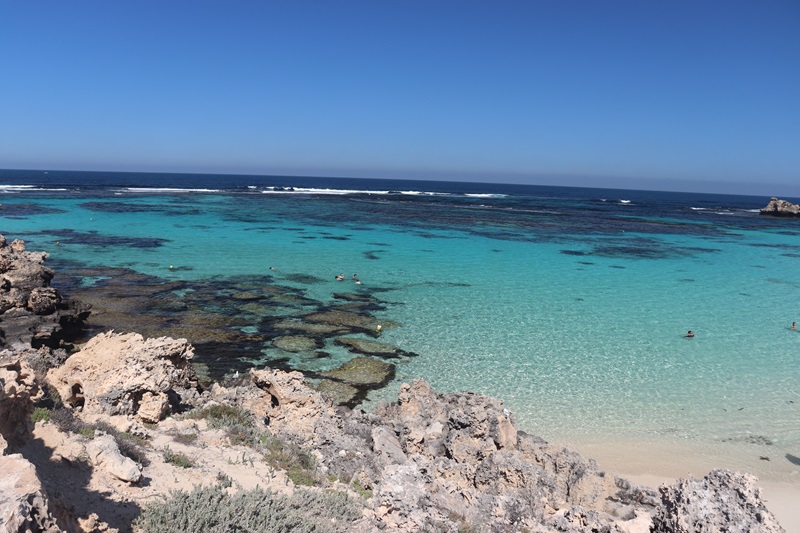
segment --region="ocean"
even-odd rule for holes
[[[356,356],[336,339],[342,335],[307,327],[312,315],[341,309],[342,303],[365,320],[349,329],[348,336],[393,345],[400,353],[381,358],[389,369],[381,381],[359,392],[364,408],[396,398],[398,385],[420,376],[441,391],[469,390],[502,398],[521,429],[587,454],[612,471],[675,474],[719,467],[748,471],[764,479],[800,482],[800,333],[789,326],[800,318],[800,221],[759,216],[769,197],[447,182],[325,178],[1,170],[0,175],[0,233],[50,254],[47,264],[57,272],[53,284],[64,293],[96,304],[96,329],[139,330],[146,334],[183,335],[198,346],[196,359],[210,380],[252,367],[274,366],[302,371],[316,383]],[[380,334],[370,334],[375,323],[383,325]]]

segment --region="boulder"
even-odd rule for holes
[[[125,482],[134,483],[139,481],[142,476],[141,467],[131,459],[122,455],[116,442],[112,436],[96,430],[94,438],[89,441],[86,446],[86,451],[90,461],[93,466],[101,468],[112,476]]]
[[[794,204],[787,201],[772,197],[767,205],[759,211],[761,215],[780,217],[800,217],[800,205]]]
[[[65,404],[77,408],[81,408],[85,414],[134,415],[144,422],[157,422],[170,411],[170,399],[176,403],[180,400],[177,390],[197,388],[196,378],[190,364],[194,348],[184,339],[174,339],[166,337],[147,339],[138,334],[118,334],[111,332],[95,336],[78,352],[72,355],[63,366],[49,370],[47,377],[49,383],[57,389]]]
[[[673,485],[662,485],[659,490],[661,496],[662,506],[658,508],[653,519],[653,533],[688,533],[698,531],[711,531],[777,533],[784,531],[775,518],[767,509],[762,499],[760,490],[756,485],[757,480],[754,476],[725,470],[714,470],[701,480],[691,477],[687,479],[680,479]]]

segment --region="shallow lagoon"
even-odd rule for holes
[[[293,315],[332,303],[335,291],[371,295],[385,303],[373,315],[400,324],[383,330],[379,339],[420,356],[397,359],[395,382],[370,394],[368,403],[396,396],[397,383],[421,376],[443,391],[470,389],[503,398],[521,427],[554,442],[568,442],[620,468],[653,460],[744,469],[768,479],[797,480],[800,467],[790,460],[800,454],[800,334],[789,329],[800,293],[800,221],[764,219],[753,212],[769,199],[700,195],[490,186],[472,191],[467,184],[433,184],[426,195],[419,184],[356,180],[362,192],[331,179],[326,187],[346,194],[269,190],[275,183],[253,179],[212,192],[136,191],[114,186],[113,174],[89,188],[66,187],[66,191],[24,190],[2,195],[2,233],[28,241],[30,249],[47,250],[65,285],[71,283],[68,270],[87,266],[124,268],[165,281],[197,283],[216,294],[207,304],[226,316],[226,326],[254,336],[244,344],[257,347],[230,368],[274,363],[324,373],[355,356],[332,342],[320,349],[326,354],[284,352],[272,346],[268,326],[276,315]],[[250,300],[222,287],[236,276],[250,276],[250,281],[298,290],[295,303],[258,310]],[[164,298],[175,306],[189,293],[177,289]],[[84,275],[83,290],[103,280]],[[689,341],[681,336],[690,328],[698,335]],[[357,272],[362,285],[351,282]],[[342,271],[344,282],[333,280]]]

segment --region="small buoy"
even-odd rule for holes
[[[174,269],[174,267],[175,266],[171,265],[169,267],[170,270]]]
[[[381,326],[380,324],[376,326],[376,332],[380,333],[382,329],[382,324]]]

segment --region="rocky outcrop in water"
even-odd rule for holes
[[[85,306],[73,301],[65,301],[56,289],[49,286],[55,272],[42,265],[49,254],[42,252],[32,252],[26,251],[24,242],[18,239],[10,243],[0,234],[0,347],[8,347],[19,348],[47,346],[55,348],[71,340],[80,334],[81,327],[89,312]]]
[[[759,211],[761,215],[765,215],[779,217],[800,217],[800,205],[793,204],[787,201],[772,197],[767,205]]]
[[[134,415],[142,422],[154,423],[160,420],[182,401],[179,391],[190,394],[197,387],[196,378],[189,362],[193,355],[193,347],[184,339],[159,338],[155,339],[145,339],[139,334],[118,334],[110,332],[95,337],[69,358],[62,366],[48,371],[48,382],[57,389],[64,403],[73,407],[80,407],[85,414]]]

